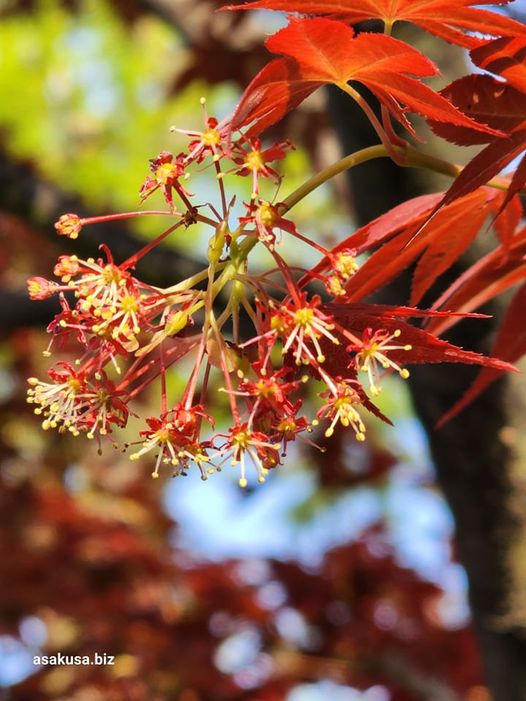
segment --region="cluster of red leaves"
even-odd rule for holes
[[[362,22],[368,20],[381,20],[389,29],[398,21],[410,22],[439,37],[457,45],[470,48],[479,44],[481,41],[465,33],[467,31],[478,32],[495,36],[526,36],[526,29],[517,22],[492,12],[474,6],[497,4],[505,4],[511,0],[482,0],[421,0],[417,2],[409,0],[259,0],[252,2],[230,5],[225,8],[238,10],[259,9],[279,10],[312,15],[324,15],[337,18],[351,24]]]
[[[507,138],[495,138],[469,163],[447,192],[443,202],[449,202],[476,189],[498,173],[526,150],[526,66],[524,60],[526,49],[526,38],[498,38],[470,51],[473,62],[481,68],[497,75],[499,79],[487,74],[465,76],[454,82],[443,90],[442,94],[460,109],[480,124],[484,123],[505,133]],[[482,143],[472,129],[449,129],[447,125],[433,124],[437,134],[457,144],[465,146]],[[526,181],[526,157],[523,157],[512,178],[503,207],[520,191]]]
[[[267,49],[283,57],[271,61],[248,85],[233,116],[232,129],[247,128],[250,134],[259,134],[297,106],[318,87],[331,83],[345,90],[351,80],[366,86],[378,98],[385,116],[390,115],[414,135],[414,130],[405,113],[412,112],[422,115],[440,137],[459,145],[487,144],[460,173],[445,195],[430,196],[408,201],[353,234],[332,252],[351,247],[359,253],[377,246],[376,251],[346,285],[346,294],[336,301],[342,304],[339,319],[348,319],[356,313],[349,304],[379,290],[416,261],[410,304],[415,306],[438,278],[463,254],[491,215],[499,241],[497,248],[462,274],[431,306],[432,311],[469,312],[526,279],[525,249],[526,230],[521,228],[522,208],[517,196],[526,181],[526,155],[505,185],[505,196],[489,191],[483,186],[526,150],[526,27],[512,19],[472,5],[494,4],[490,2],[427,0],[423,2],[375,0],[262,0],[227,6],[223,9],[238,10],[263,9],[289,11],[289,24],[266,41]],[[469,49],[473,63],[489,73],[468,75],[455,81],[438,94],[419,80],[438,72],[436,66],[416,49],[389,35],[397,21],[413,23],[447,41]],[[524,327],[525,285],[517,290],[492,350],[503,360],[514,362],[526,352],[526,331]],[[470,391],[443,419],[451,418],[501,373],[498,369],[485,368]],[[355,33],[349,24],[375,19],[383,21],[385,34]],[[456,322],[454,314],[447,318],[427,317],[424,327],[436,335]],[[310,277],[317,277],[328,265],[328,258],[315,267]]]
[[[499,214],[507,194],[482,187],[443,207],[429,220],[443,194],[419,197],[404,203],[355,232],[337,247],[351,246],[359,251],[364,246],[376,249],[348,283],[344,303],[331,305],[331,312],[344,325],[352,320],[353,329],[358,330],[360,323],[366,325],[375,313],[384,328],[389,329],[395,324],[413,346],[412,363],[430,363],[442,352],[442,361],[457,362],[478,362],[471,352],[448,349],[446,342],[435,337],[454,325],[465,314],[472,313],[490,300],[522,282],[511,302],[493,345],[492,354],[504,361],[514,363],[526,353],[526,329],[524,325],[524,308],[526,293],[526,227],[521,225],[523,211],[516,195],[495,222],[499,243],[495,249],[469,267],[432,303],[428,312],[420,312],[413,307],[391,309],[357,302],[365,296],[376,292],[407,268],[414,265],[410,305],[418,304],[434,283],[468,248],[487,219]],[[470,402],[494,380],[502,374],[502,369],[485,367],[464,398],[452,408],[442,420],[450,419]],[[419,340],[423,331],[403,322],[404,317],[423,316],[427,342],[425,348]],[[314,269],[313,274],[321,274],[326,260]],[[389,324],[389,316],[396,319]],[[396,360],[396,351],[390,354]]]

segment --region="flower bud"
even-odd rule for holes
[[[73,213],[69,213],[61,216],[55,224],[54,226],[58,234],[61,235],[66,236],[71,239],[77,239],[82,227],[82,221],[79,216]]]
[[[57,290],[57,285],[54,283],[49,281],[42,277],[35,276],[28,279],[27,286],[30,299],[35,300],[44,300],[54,295]]]

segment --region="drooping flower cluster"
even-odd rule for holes
[[[227,126],[206,115],[202,132],[180,131],[191,139],[185,152],[175,154],[164,152],[150,161],[150,172],[140,191],[142,202],[159,190],[168,209],[80,219],[76,214],[64,214],[55,225],[58,233],[75,239],[83,227],[105,220],[150,215],[170,217],[170,227],[125,262],[115,262],[110,251],[103,246],[100,258],[81,259],[75,255],[61,256],[54,269],[55,280],[33,277],[28,282],[30,298],[37,300],[59,295],[61,310],[48,327],[52,340],[45,354],[49,356],[60,348],[79,348],[74,363],[59,361],[49,371],[49,381],[29,379],[28,400],[43,419],[43,428],[117,441],[113,430],[126,426],[130,403],[156,380],[160,388],[159,415],[148,417],[130,454],[131,459],[152,458],[155,478],[165,463],[174,475],[184,474],[195,464],[204,478],[229,463],[240,468],[239,484],[246,487],[248,466],[254,466],[259,482],[284,459],[289,444],[299,438],[310,442],[309,433],[322,422],[328,438],[338,425],[349,428],[359,442],[365,439],[365,411],[379,413],[367,395],[377,396],[382,375],[394,370],[402,377],[409,376],[398,360],[402,351],[411,350],[398,329],[343,326],[327,302],[344,300],[346,286],[358,268],[355,250],[345,248],[334,255],[299,232],[287,215],[288,202],[270,202],[260,197],[260,181],[264,178],[279,186],[280,178],[273,164],[284,158],[291,145],[288,141],[263,149],[259,139],[234,137]],[[136,278],[135,264],[170,235],[176,236],[198,222],[210,227],[212,233],[208,249],[208,265],[201,272],[162,290]],[[279,252],[282,232],[316,248],[325,262],[323,276],[290,268]],[[219,203],[194,203],[195,198],[185,186],[193,167],[215,169]],[[191,370],[183,396],[169,397],[166,379],[172,365],[183,359],[191,359]],[[244,216],[232,215],[234,199],[227,196],[226,184],[238,177],[250,178],[251,192]],[[275,261],[275,269],[264,274],[252,272],[249,262],[251,251],[264,246]],[[228,429],[215,432],[214,409],[219,396],[226,398],[232,418]],[[305,397],[312,384],[319,404],[309,417]],[[336,365],[326,360],[336,352],[340,360]]]

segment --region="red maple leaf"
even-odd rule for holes
[[[509,134],[517,130],[521,130],[526,120],[526,93],[487,74],[472,74],[456,80],[442,90],[442,94],[466,114],[474,120],[499,129]],[[461,146],[469,146],[487,142],[487,137],[469,128],[451,125],[441,122],[431,122],[432,129],[437,135]]]
[[[398,206],[355,232],[344,240],[332,251],[333,255],[343,249],[351,249],[358,254],[373,250],[369,257],[349,279],[345,287],[346,293],[340,298],[342,304],[360,301],[382,288],[418,259],[413,276],[410,304],[416,304],[441,274],[457,260],[473,241],[489,215],[497,213],[505,194],[490,188],[479,188],[474,192],[448,205],[436,214],[423,229],[419,236],[415,238],[415,232],[419,230],[442,197],[441,193],[414,198]],[[510,230],[516,226],[520,212],[514,208],[508,219],[502,221],[499,230],[502,239],[508,241],[511,236]],[[331,266],[330,258],[325,258],[301,281],[302,285],[315,278],[320,278]]]
[[[485,70],[503,76],[511,85],[526,93],[526,39],[519,37],[502,37],[495,40],[489,41],[471,51],[471,57],[475,64]]]
[[[356,36],[353,30],[343,23],[323,18],[309,19],[293,19],[289,25],[268,39],[266,45],[269,50],[283,56],[267,65],[247,87],[232,118],[231,129],[249,126],[248,135],[261,132],[282,117],[321,85],[331,83],[346,90],[348,81],[356,81],[368,87],[394,118],[414,134],[405,112],[410,111],[440,122],[444,121],[493,136],[501,136],[501,132],[478,123],[460,112],[444,97],[415,78],[432,76],[438,72],[436,66],[418,51],[404,42],[385,35],[363,33]]]
[[[349,303],[351,304],[325,304],[323,309],[332,315],[339,324],[359,336],[368,327],[381,328],[390,333],[400,330],[400,339],[412,347],[408,350],[390,351],[389,357],[404,365],[430,363],[455,363],[476,364],[502,371],[516,370],[513,366],[501,359],[465,350],[446,341],[423,329],[415,327],[402,319],[410,317],[435,317],[435,312],[413,308],[384,305]],[[334,372],[345,359],[345,355],[340,352],[331,357],[327,355],[327,366]]]
[[[526,68],[524,64],[526,53],[526,40],[520,39],[490,41],[471,52],[473,60],[483,68],[497,73],[507,79],[506,83],[487,75],[469,75],[455,81],[442,91],[443,95],[462,111],[480,123],[498,128],[508,135],[503,139],[495,139],[469,162],[447,192],[441,206],[474,190],[487,182],[526,150]],[[440,136],[461,145],[472,145],[486,141],[470,128],[436,122],[432,124],[433,130]],[[512,177],[507,195],[502,204],[502,210],[526,182],[526,157],[523,157]]]
[[[419,196],[400,204],[361,228],[335,246],[330,253],[332,257],[343,250],[352,248],[358,255],[388,240],[400,232],[412,223],[422,221],[443,197],[443,193],[437,193]],[[318,263],[301,279],[300,284],[304,285],[317,278],[329,269],[331,264],[331,258],[325,257]]]
[[[524,322],[526,318],[526,285],[523,285],[515,295],[508,309],[493,345],[492,353],[502,359],[513,363],[520,359],[526,352],[526,326]],[[496,368],[487,367],[482,369],[475,380],[463,396],[438,422],[438,426],[441,426],[458,414],[492,383],[501,376],[503,371]]]
[[[315,15],[326,15],[343,19],[352,24],[373,19],[382,20],[387,28],[391,28],[397,21],[411,22],[432,33],[450,42],[469,48],[477,46],[481,41],[463,32],[470,31],[495,36],[526,36],[526,26],[512,19],[472,5],[504,4],[510,0],[501,0],[497,4],[490,0],[420,0],[416,2],[412,0],[257,0],[259,1],[225,6],[221,9],[241,10],[258,9],[266,9]]]
[[[446,308],[450,310],[465,312],[471,312],[518,283],[526,280],[526,227],[520,230],[511,237],[507,237],[506,245],[502,245],[477,261],[458,277],[436,301],[431,308],[435,309]],[[452,324],[451,320],[434,318],[429,321],[427,328],[434,333],[442,333]]]
[[[394,238],[375,251],[351,278],[346,288],[346,299],[352,301],[361,299],[377,291],[392,280],[420,256],[420,260],[414,273],[411,303],[415,304],[438,277],[462,254],[477,235],[489,211],[491,204],[497,196],[494,191],[480,189],[443,209],[429,223],[418,237],[414,237],[415,232],[425,220],[426,216],[408,222],[406,227]]]

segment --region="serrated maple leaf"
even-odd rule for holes
[[[486,74],[473,74],[457,79],[441,91],[444,96],[463,112],[476,121],[501,130],[507,134],[520,129],[522,125],[526,123],[526,93],[521,91]],[[489,138],[469,128],[431,121],[430,125],[437,135],[459,145],[468,146],[485,143]]]
[[[526,280],[526,227],[517,232],[505,246],[501,246],[477,261],[459,276],[442,294],[431,307],[434,309],[446,308],[454,311],[471,312],[518,283]],[[451,324],[451,320],[435,318],[428,321],[427,328],[434,333],[442,334]]]
[[[498,128],[507,133],[507,137],[493,140],[468,163],[446,193],[441,206],[476,189],[487,182],[526,150],[526,93],[489,75],[470,75],[455,81],[442,91],[443,95],[462,111],[477,121]],[[435,122],[431,124],[433,130],[440,136],[460,145],[472,145],[483,141],[469,128]],[[502,202],[501,211],[526,182],[526,155],[521,161],[512,177],[506,196]],[[488,61],[494,70],[501,68],[505,75],[509,64],[501,57],[494,62]],[[524,51],[526,42],[520,41]],[[511,60],[511,68],[515,64]],[[480,50],[476,49],[472,54]]]
[[[470,313],[445,311],[441,311],[432,309],[421,309],[411,306],[353,302],[346,305],[348,309],[360,316],[364,314],[373,313],[377,316],[396,318],[449,318],[453,317],[462,318],[490,318],[488,314]],[[334,302],[323,305],[324,310],[330,311],[339,306]]]
[[[268,39],[266,45],[269,50],[283,56],[267,65],[248,86],[231,120],[231,129],[249,126],[248,135],[259,133],[278,120],[320,86],[329,82],[346,89],[348,81],[356,81],[366,86],[404,127],[413,131],[405,115],[406,110],[417,113],[428,119],[448,122],[494,136],[502,134],[465,116],[446,99],[412,76],[427,77],[437,73],[437,67],[422,54],[406,43],[385,35],[363,33],[356,36],[352,28],[335,20],[316,18],[312,19],[293,19],[289,25]]]
[[[520,359],[526,352],[526,326],[524,322],[526,318],[526,285],[523,285],[515,295],[511,302],[494,342],[492,349],[492,354],[506,361],[513,363]],[[502,375],[502,371],[496,368],[487,367],[482,369],[475,380],[463,396],[447,413],[442,416],[437,425],[439,427],[445,424],[465,408],[491,384]]]
[[[349,280],[345,287],[347,293],[342,298],[342,303],[360,301],[383,287],[421,256],[414,275],[411,304],[416,304],[441,273],[448,269],[466,249],[476,236],[488,214],[494,210],[496,200],[501,200],[502,194],[488,188],[482,188],[445,207],[431,220],[418,237],[414,237],[415,233],[427,219],[432,208],[432,202],[440,198],[440,194],[427,201],[431,206],[426,209],[406,207],[407,218],[387,241],[379,235],[374,243],[383,243],[363,264]],[[361,241],[365,227],[346,240],[347,248],[356,249],[355,241]],[[389,232],[389,212],[380,219]]]
[[[505,36],[492,41],[486,42],[479,47],[472,50],[470,54],[473,61],[479,67],[492,73],[500,75],[521,92],[526,92],[526,38],[515,37],[515,38]]]
[[[507,250],[510,246],[516,231],[523,215],[523,209],[519,195],[515,195],[508,204],[502,211],[494,222],[493,225],[498,238],[504,249]]]
[[[431,212],[443,197],[443,193],[435,193],[416,197],[400,204],[359,229],[335,246],[331,251],[331,257],[326,256],[305,275],[301,279],[299,284],[303,286],[314,279],[318,278],[331,267],[331,258],[336,254],[344,250],[352,248],[357,255],[366,251],[388,240],[412,223],[421,221],[423,217]]]
[[[433,310],[431,311],[384,305],[349,303],[351,304],[325,304],[323,309],[332,315],[337,323],[358,336],[368,327],[385,329],[389,333],[400,332],[399,337],[401,343],[411,345],[410,349],[391,350],[388,355],[396,362],[404,365],[431,363],[454,363],[475,364],[503,371],[516,370],[509,363],[500,359],[465,350],[446,341],[423,329],[415,327],[402,319],[411,316],[434,316]],[[326,355],[327,366],[334,372],[345,369],[337,364],[347,361],[342,352],[335,351],[333,356]]]
[[[521,155],[526,148],[526,128],[512,133],[508,138],[493,142],[486,147],[469,162],[448,190],[441,205],[445,205],[473,191],[490,180],[515,159]],[[506,206],[509,200],[520,191],[526,181],[526,159],[523,158],[513,175],[508,188],[506,197],[502,204],[502,209]]]
[[[477,46],[481,40],[463,33],[469,31],[495,36],[526,36],[526,26],[512,19],[473,5],[506,4],[510,0],[501,0],[495,3],[491,0],[410,0],[259,0],[243,4],[228,5],[221,9],[238,10],[265,9],[316,15],[326,15],[343,19],[352,24],[373,19],[383,20],[385,26],[390,28],[398,21],[411,22],[449,42],[468,48]]]
[[[304,286],[315,279],[323,279],[330,269],[335,255],[344,250],[353,250],[355,255],[373,251],[369,257],[347,282],[345,295],[336,299],[336,304],[356,303],[379,290],[419,258],[413,276],[410,304],[417,304],[423,295],[443,272],[447,270],[462,254],[474,239],[488,217],[497,213],[506,194],[489,188],[481,188],[473,193],[447,206],[432,219],[419,237],[413,237],[443,197],[443,193],[420,196],[399,205],[358,230],[341,242],[300,280],[300,286]],[[502,246],[496,255],[496,267],[502,265],[512,244],[517,245],[516,228],[522,215],[522,207],[517,196],[494,224]],[[518,254],[514,250],[509,252],[516,260]],[[449,317],[448,326],[455,322]]]

